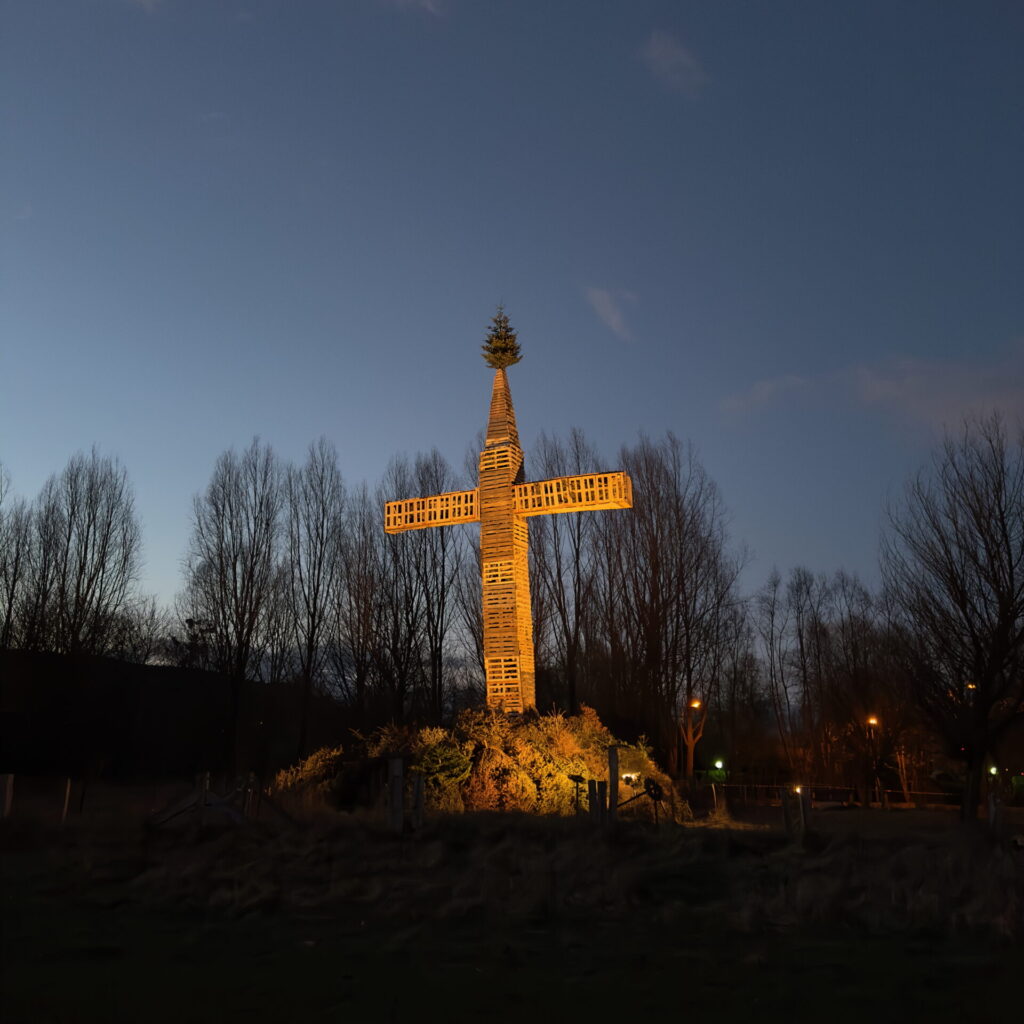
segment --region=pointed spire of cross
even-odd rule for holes
[[[470,522],[480,522],[484,655],[488,705],[517,713],[535,705],[533,636],[528,571],[528,535],[526,518],[546,514],[632,507],[632,483],[623,472],[589,474],[528,483],[523,483],[523,456],[504,364],[496,366],[485,447],[479,459],[479,487],[470,490],[385,503],[385,531],[391,533]],[[519,359],[516,345],[513,359],[505,361],[505,366]]]

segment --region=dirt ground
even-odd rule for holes
[[[342,817],[301,826],[196,824],[155,830],[119,822],[0,822],[3,880],[3,1020],[9,1024],[56,1022],[342,1021],[375,1022],[682,1019],[698,1013],[706,1020],[955,1021],[1015,1021],[1024,999],[1024,863],[1014,850],[950,828],[948,815],[862,820],[832,816],[803,844],[748,820],[684,828],[627,827],[609,833],[576,821],[480,815],[429,822],[418,836],[391,837],[373,823]]]

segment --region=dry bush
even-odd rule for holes
[[[566,816],[576,812],[576,788],[569,776],[600,780],[607,778],[609,746],[617,742],[592,709],[584,707],[578,716],[567,717],[561,714],[511,716],[485,708],[462,711],[451,730],[435,727],[385,726],[367,737],[356,736],[363,760],[403,756],[412,772],[423,776],[425,804],[432,811],[451,812],[470,810],[520,811],[534,814]],[[336,805],[349,779],[342,780],[341,748],[319,752],[295,768],[279,773],[272,791],[286,794],[306,810]],[[646,778],[656,779],[668,799],[672,792],[671,782],[656,766],[643,742],[635,745],[619,744],[620,773],[635,776],[639,793]],[[654,819],[652,803],[645,796],[623,810],[625,818]],[[688,807],[677,800],[661,812],[662,821],[667,815],[684,821]],[[582,791],[580,803],[585,808],[586,790]],[[621,799],[631,794],[620,789]],[[349,775],[358,770],[350,764]]]
[[[576,774],[590,780],[607,778],[608,747],[616,742],[593,710],[585,706],[577,716],[567,717],[561,714],[529,715],[515,718],[490,710],[465,711],[456,722],[453,737],[472,757],[472,770],[463,788],[464,805],[471,810],[518,810],[545,815],[569,815],[575,812],[576,787],[569,777]],[[672,783],[657,768],[642,744],[633,746],[620,745],[620,771],[635,774],[639,780],[653,776],[668,794]],[[644,799],[629,807],[631,816],[652,817],[650,802]]]
[[[432,809],[447,812],[457,812],[464,810],[463,785],[469,779],[472,768],[471,756],[457,740],[445,730],[438,728],[422,729],[418,736],[413,770],[421,773],[424,779],[426,804]]]
[[[312,813],[328,810],[334,803],[334,797],[342,772],[343,747],[339,746],[332,748],[321,748],[294,767],[279,771],[269,788],[271,794],[286,804],[290,810]]]
[[[528,812],[534,810],[537,798],[536,784],[517,761],[502,750],[483,746],[476,753],[471,774],[464,788],[465,805],[468,810],[479,811],[491,810]]]

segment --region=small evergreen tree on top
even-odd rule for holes
[[[511,328],[508,317],[505,313],[503,305],[499,305],[496,314],[492,319],[486,340],[482,346],[484,359],[491,368],[504,369],[520,361],[521,355],[516,332]]]

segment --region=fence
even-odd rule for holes
[[[919,807],[958,807],[961,801],[961,794],[938,791],[908,791],[887,789],[880,791],[876,789],[872,793],[872,802],[888,806]],[[780,784],[751,784],[721,783],[716,785],[718,792],[724,794],[726,800],[736,803],[771,804],[777,806],[780,802]],[[800,790],[809,792],[812,803],[823,804],[855,804],[861,801],[854,786],[800,785]],[[788,783],[786,787],[795,788],[796,784]]]

